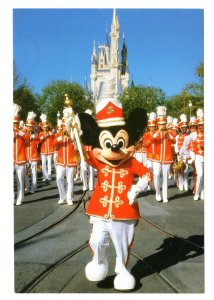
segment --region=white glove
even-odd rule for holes
[[[25,133],[21,131],[20,132],[19,130],[18,135],[22,137]]]
[[[127,196],[129,200],[129,205],[132,205],[137,197],[141,190],[140,189],[137,185],[132,185],[131,189],[128,191]]]
[[[61,141],[62,140],[62,136],[59,136],[57,139],[57,141]]]
[[[153,134],[153,138],[157,138],[158,134],[157,132]]]
[[[33,135],[35,134],[31,135],[31,139],[35,139],[35,135]]]

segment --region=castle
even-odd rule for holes
[[[95,41],[93,47],[93,51],[91,59],[91,72],[90,76],[91,80],[91,90],[93,95],[93,99],[95,103],[99,100],[99,96],[101,92],[102,86],[102,82],[105,81],[105,78],[108,77],[114,78],[115,84],[115,90],[114,97],[116,97],[128,86],[129,82],[129,72],[127,58],[127,49],[124,36],[123,37],[123,43],[121,53],[121,61],[119,55],[119,48],[120,28],[117,15],[116,13],[116,9],[113,9],[113,15],[110,35],[111,37],[111,43],[109,43],[108,33],[106,33],[105,45],[100,45],[98,53],[97,55],[96,50]]]

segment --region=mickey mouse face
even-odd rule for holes
[[[96,158],[101,161],[108,164],[109,165],[115,167],[120,165],[134,154],[134,146],[132,146],[128,147],[129,137],[127,131],[124,129],[117,129],[118,131],[114,135],[112,131],[108,130],[105,129],[100,132],[99,137],[99,143],[100,147],[99,148],[97,147],[93,149],[93,153]]]

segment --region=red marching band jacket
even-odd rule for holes
[[[195,141],[193,141],[193,150],[196,155],[199,155],[204,156],[204,133],[197,131],[195,132],[197,132],[197,136]]]
[[[50,155],[54,153],[53,144],[54,134],[49,132],[48,133],[44,132],[41,132],[39,136],[41,144],[40,154],[46,155]]]
[[[34,134],[34,139],[30,134],[29,137],[30,137],[29,140],[25,141],[25,150],[27,161],[33,161],[31,162],[39,161],[40,159],[38,148],[37,146],[41,143],[40,142],[39,135],[38,134]]]
[[[70,167],[77,166],[77,162],[75,158],[75,152],[73,142],[70,136],[62,136],[61,132],[60,134],[56,134],[54,139],[53,142],[53,147],[57,146],[58,152],[57,160],[56,161],[56,165],[66,166]],[[59,141],[56,139],[60,137],[62,137],[62,140]]]
[[[180,133],[176,136],[175,140],[176,139],[178,151],[180,150],[183,145],[185,138],[186,137],[190,134],[187,133],[183,134],[184,133]]]
[[[143,140],[143,144],[144,146],[147,150],[147,160],[151,160],[152,161],[154,154],[155,148],[153,136],[154,133],[149,132],[145,132],[147,133],[144,133]]]
[[[15,132],[14,130],[13,143],[13,158],[14,164],[21,165],[25,164],[27,161],[25,150],[25,141],[29,140],[29,136],[27,133],[21,132],[22,136],[20,136],[19,132]]]
[[[172,145],[175,144],[175,138],[173,134],[169,129],[167,133],[164,132],[154,133],[152,138],[150,139],[150,143],[154,143],[154,151],[152,159],[155,162],[157,162],[165,164],[172,164],[174,161],[173,156]],[[155,137],[153,136],[157,134],[157,136]],[[170,135],[170,138],[167,136]]]
[[[146,177],[149,183],[153,178],[153,176],[149,169],[132,157],[119,166],[117,167],[112,167],[96,159],[91,151],[89,154],[90,157],[87,163],[98,170],[98,179],[93,193],[86,211],[87,215],[96,216],[106,219],[124,220],[139,219],[140,217],[138,204],[136,201],[133,205],[129,205],[127,194],[133,183],[135,174],[141,177]]]

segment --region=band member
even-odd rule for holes
[[[45,114],[41,114],[40,118],[42,119],[41,127],[43,131],[41,132],[39,136],[41,144],[40,153],[41,155],[42,165],[43,181],[47,183],[48,184],[50,180],[51,182],[52,162],[52,156],[54,152],[52,143],[53,141],[54,135],[49,129],[49,124],[47,121],[47,117]]]
[[[166,203],[168,202],[168,180],[171,164],[174,162],[173,157],[172,144],[175,144],[175,139],[170,129],[166,128],[167,119],[166,118],[166,106],[157,106],[157,123],[158,129],[153,135],[153,141],[155,146],[153,160],[154,185],[156,192],[156,200],[161,201],[163,196],[163,202]],[[162,198],[160,191],[161,187],[161,183],[160,179],[162,174]]]
[[[17,190],[16,205],[21,205],[23,201],[24,197],[24,171],[26,160],[27,162],[25,151],[25,141],[29,139],[29,135],[26,133],[20,130],[19,127],[20,118],[18,114],[21,108],[17,104],[13,104],[13,114],[14,112],[13,121],[13,157],[14,169],[16,174],[17,184]]]
[[[64,204],[66,201],[68,205],[73,205],[74,195],[74,173],[77,165],[77,161],[75,155],[74,143],[70,135],[66,129],[65,119],[63,117],[62,122],[62,132],[57,133],[53,141],[53,147],[58,146],[58,153],[56,162],[57,174],[56,180],[59,192],[60,200],[59,198],[58,204]],[[67,187],[65,190],[65,175],[67,182]]]
[[[194,145],[194,141],[190,141],[188,145],[188,148],[190,157],[188,161],[190,169],[191,172],[192,170],[192,176],[189,185],[190,189],[194,191],[192,192],[195,193],[194,187],[196,186],[196,181],[197,175],[195,165],[195,160]],[[190,135],[193,131],[194,133],[197,129],[196,117],[194,116],[193,115],[190,119],[189,125],[189,129]]]
[[[181,120],[178,124],[179,130],[180,128],[180,133],[176,136],[175,151],[177,155],[177,160],[183,160],[185,169],[181,172],[178,174],[178,182],[177,184],[180,191],[186,190],[185,191],[189,190],[188,189],[189,175],[189,166],[188,162],[189,156],[189,152],[187,148],[186,149],[182,148],[185,139],[188,135],[187,131],[188,129],[187,120],[187,116],[184,114],[183,113],[180,117],[180,121]]]
[[[194,200],[199,200],[199,198],[204,201],[204,113],[202,109],[198,109],[196,113],[197,115],[197,121],[196,119],[197,126],[197,130],[193,132],[189,135],[185,141],[184,146],[184,147],[188,147],[189,143],[193,141],[192,148],[195,155],[195,165],[197,176],[195,188],[194,190],[195,190]]]
[[[31,193],[34,193],[37,187],[37,165],[40,158],[39,155],[38,146],[40,143],[39,135],[34,131],[34,127],[37,123],[33,120],[36,116],[37,115],[33,112],[29,112],[28,115],[25,126],[29,135],[29,140],[25,142],[25,149],[27,160],[27,171],[25,175],[26,189],[28,191],[30,190]],[[31,174],[31,190],[30,187],[30,180],[28,172],[29,167],[30,168]]]
[[[151,112],[149,115],[149,118],[147,124],[147,132],[144,133],[143,138],[143,144],[146,149],[147,153],[146,162],[146,167],[151,171],[149,172],[153,172],[153,159],[155,148],[153,137],[153,135],[157,127],[156,120],[156,114],[155,112]],[[148,190],[151,190],[151,181],[148,185]]]
[[[56,134],[62,133],[63,130],[62,125],[62,121],[63,120],[59,119],[57,121],[57,130]],[[53,158],[55,169],[57,169],[56,166],[56,162],[58,154],[58,146],[54,146],[53,149],[54,147],[54,153]]]

